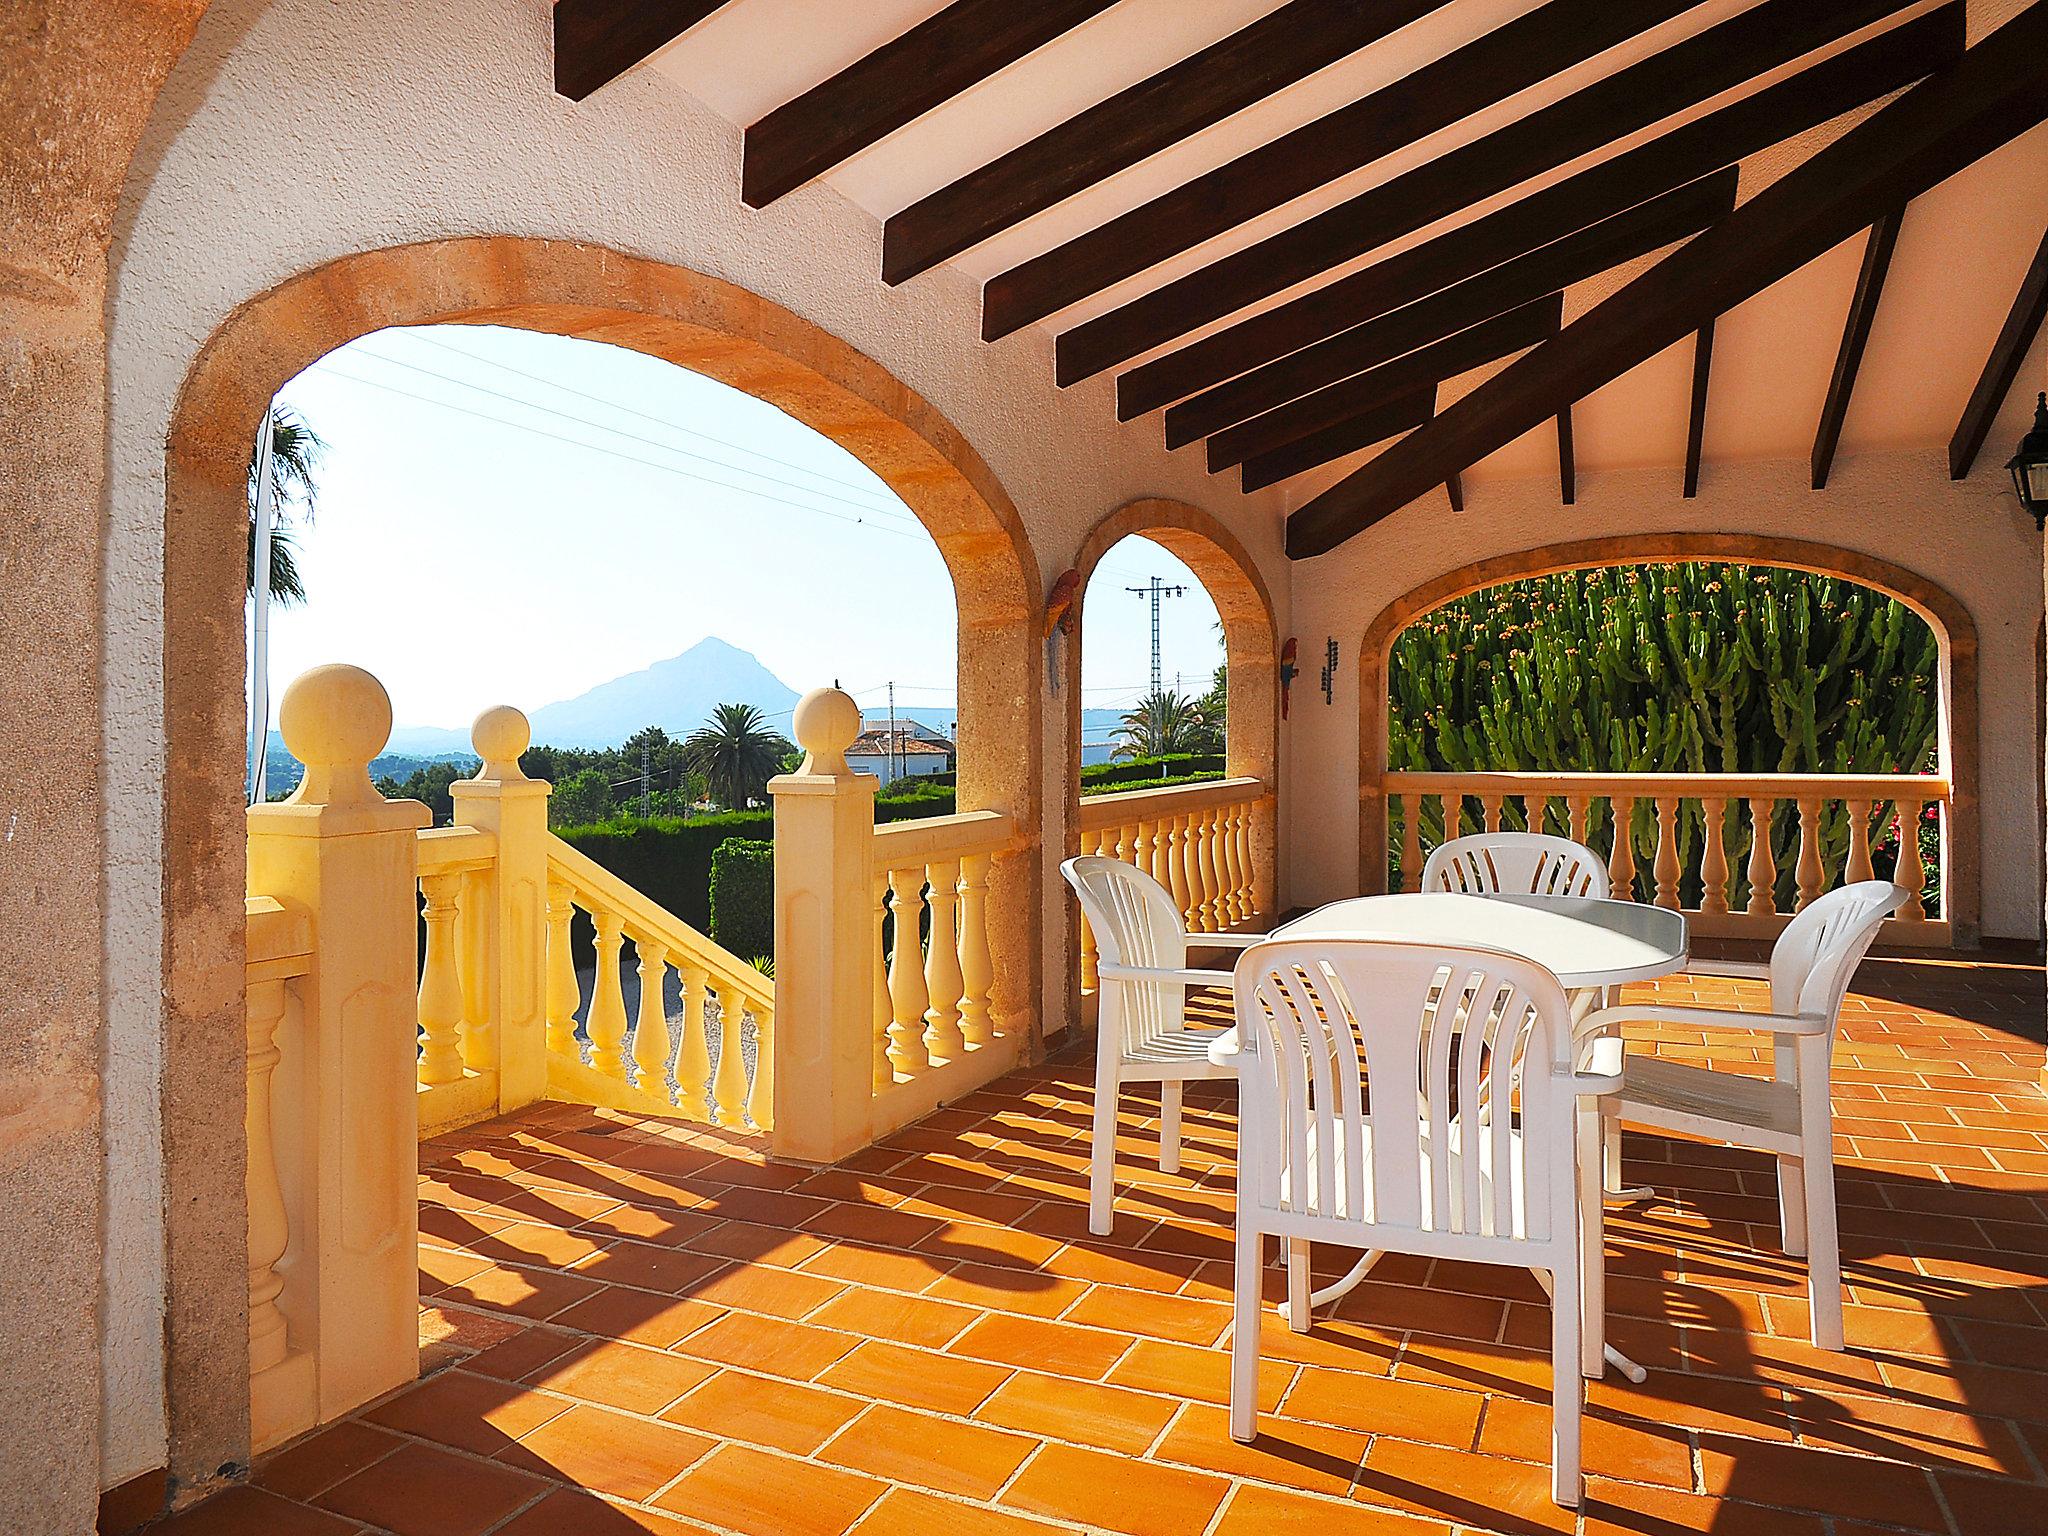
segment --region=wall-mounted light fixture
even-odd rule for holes
[[[2039,396],[2033,428],[2022,440],[2018,451],[2006,466],[2013,479],[2015,490],[2025,510],[2034,517],[2038,529],[2048,528],[2048,390]]]

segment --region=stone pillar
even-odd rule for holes
[[[275,1111],[281,1177],[293,1235],[281,1305],[292,1332],[316,1357],[318,1416],[323,1423],[417,1375],[416,834],[431,818],[418,801],[385,801],[372,786],[367,765],[388,740],[393,716],[387,694],[374,677],[356,667],[324,666],[304,674],[285,691],[277,719],[286,745],[306,771],[290,800],[248,810],[248,889],[307,911],[317,945],[313,969],[299,984],[302,1012]]]
[[[768,785],[775,807],[775,890],[776,992],[774,1145],[777,1155],[818,1163],[834,1160],[869,1142],[874,1074],[874,968],[880,963],[872,918],[873,815],[878,779],[851,771],[843,755],[859,734],[862,717],[852,697],[835,688],[812,690],[796,707],[793,729],[807,756],[797,772],[776,777]]]
[[[483,762],[474,778],[451,785],[455,823],[493,832],[497,840],[497,859],[485,883],[485,930],[475,951],[480,955],[491,1063],[498,1075],[497,1108],[503,1114],[540,1100],[546,1094],[547,802],[551,785],[524,776],[518,760],[532,740],[528,718],[511,706],[497,706],[479,715],[472,729],[472,743]]]

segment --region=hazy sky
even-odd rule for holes
[[[316,663],[343,660],[367,667],[386,684],[400,725],[458,726],[499,701],[532,709],[679,653],[709,634],[749,651],[797,691],[834,680],[876,706],[893,678],[900,703],[950,705],[955,687],[955,610],[950,580],[935,546],[906,507],[854,457],[776,408],[683,369],[611,346],[495,327],[442,327],[378,332],[331,354],[280,392],[327,442],[316,520],[293,519],[309,602],[271,611],[274,688]],[[1149,684],[1149,602],[1121,591],[1154,575],[1188,590],[1162,607],[1164,681],[1199,694],[1222,655],[1214,607],[1191,572],[1156,544],[1129,538],[1109,553],[1092,583],[1083,634],[1084,702],[1091,707],[1124,707]]]

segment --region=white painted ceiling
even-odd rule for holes
[[[1843,436],[1842,453],[1945,445],[2040,238],[2048,208],[2048,127],[2044,125],[1919,199],[1906,216]],[[1062,121],[1277,9],[1281,0],[1125,0],[833,169],[822,179],[880,221]],[[1367,93],[1532,8],[1540,0],[1454,0],[1435,13],[967,251],[950,264],[982,281]],[[1723,317],[1717,327],[1706,441],[1707,461],[1807,457],[1861,258],[1860,236]],[[644,65],[742,129],[945,7],[942,0],[733,0]],[[1042,321],[1055,334],[1280,230],[1756,4],[1759,0],[1706,0],[1667,24]],[[1583,470],[1680,464],[1684,451],[1692,349],[1688,342],[1646,362],[1580,403],[1574,413],[1578,465]],[[1796,71],[1796,66],[1753,82],[1180,339],[1172,348],[1436,234]],[[1556,473],[1555,437],[1545,429],[1499,451],[1469,472],[1477,480]],[[1743,164],[1745,199],[1868,113],[1867,108]],[[2037,346],[1985,452],[1996,455],[2025,428],[2032,390],[2048,382],[2048,338]],[[1369,455],[1370,450],[1285,483],[1286,503],[1297,506]],[[1571,288],[1565,299],[1568,323],[1648,261]],[[2024,0],[1968,0],[1972,42],[2019,9]],[[1445,400],[1472,389],[1491,369],[1446,385]],[[1843,41],[1844,48],[1895,23],[1889,21]],[[1923,0],[1900,21],[1940,2]]]

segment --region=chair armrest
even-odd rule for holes
[[[1680,974],[1769,981],[1770,977],[1769,964],[1762,962],[1694,958],[1689,961]]]
[[[1827,1034],[1833,1022],[1825,1016],[1736,1011],[1689,1005],[1663,1004],[1623,1004],[1595,1011],[1576,1023],[1575,1034],[1580,1036],[1629,1021],[1691,1025],[1698,1028],[1731,1032],[1765,1032],[1793,1035]]]
[[[1232,971],[1189,968],[1185,969],[1140,967],[1104,962],[1098,965],[1098,976],[1105,979],[1163,983],[1176,983],[1193,986],[1230,985],[1234,978]]]
[[[1582,1096],[1603,1095],[1619,1091],[1624,1084],[1621,1075],[1592,1071],[1580,1071],[1570,1075],[1576,1093]]]
[[[1271,935],[1263,934],[1191,933],[1186,936],[1189,948],[1215,947],[1247,948],[1267,941]]]
[[[1234,1068],[1240,1056],[1250,1054],[1242,1045],[1237,1031],[1234,1027],[1226,1030],[1210,1042],[1207,1048],[1207,1054],[1211,1063],[1219,1067]]]

